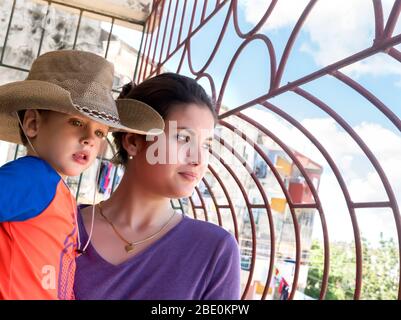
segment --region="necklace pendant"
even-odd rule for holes
[[[134,249],[136,247],[132,244],[129,244],[125,246],[125,249],[127,253],[131,253]]]

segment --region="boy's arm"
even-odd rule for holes
[[[45,161],[35,157],[24,157],[6,164],[0,168],[0,222],[13,221],[24,221],[32,218],[40,214],[43,210],[47,208],[55,196],[57,185],[61,178]]]

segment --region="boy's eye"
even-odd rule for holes
[[[104,133],[104,132],[100,130],[96,130],[95,134],[97,134],[95,135],[102,139],[106,137],[106,133]]]
[[[179,134],[177,136],[177,140],[182,142],[186,142],[186,143],[190,141],[190,136]]]
[[[79,120],[75,119],[71,119],[70,122],[73,126],[79,127],[83,126],[83,123]]]

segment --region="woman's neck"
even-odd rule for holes
[[[134,230],[162,224],[170,217],[173,211],[168,198],[159,196],[147,191],[140,183],[133,183],[125,174],[118,187],[109,199],[102,204],[103,211],[113,223],[124,225],[128,225]]]

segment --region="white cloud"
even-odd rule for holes
[[[310,130],[319,140],[333,158],[342,173],[350,193],[352,201],[358,202],[383,201],[387,199],[381,180],[362,152],[343,130],[338,127],[333,119],[327,118],[303,119],[302,124]],[[321,180],[319,193],[325,212],[331,240],[353,240],[353,236],[349,214],[343,195],[336,178],[320,153],[300,132],[281,119],[265,111],[253,109],[248,109],[243,112],[254,119],[255,119],[278,136],[291,147],[323,165],[324,170]],[[401,136],[377,124],[364,122],[353,128],[365,142],[378,159],[389,180],[397,199],[398,205],[401,206],[401,152]],[[358,211],[358,220],[361,224],[361,232],[372,241],[377,241],[381,230],[386,235],[394,236],[395,225],[389,209],[364,209]],[[316,225],[316,235],[321,236],[317,231],[321,228]],[[320,224],[318,218],[315,223]]]
[[[372,45],[375,33],[374,16],[372,1],[360,0],[339,0],[335,1],[329,0],[322,0],[317,2],[307,19],[302,29],[308,35],[309,39],[301,45],[301,50],[311,55],[318,66],[325,66],[345,58]],[[292,29],[309,1],[303,0],[280,0],[263,28],[267,31],[275,31],[281,28],[288,27]],[[357,77],[365,74],[374,75],[385,75],[390,74],[401,75],[401,67],[399,63],[384,54],[379,54],[342,69],[346,73]],[[256,0],[243,0],[239,2],[248,22],[256,24],[267,8],[266,1]],[[382,0],[385,22],[394,2],[393,0]],[[397,25],[395,33],[399,33],[401,26]]]
[[[265,24],[264,29],[269,30],[276,30],[286,26],[294,24],[298,20],[300,13],[305,7],[309,0],[279,0],[274,9],[274,13],[270,16],[267,23]],[[265,0],[239,0],[240,7],[244,9],[245,17],[247,21],[255,24],[260,21],[260,20],[268,8],[271,3]]]

